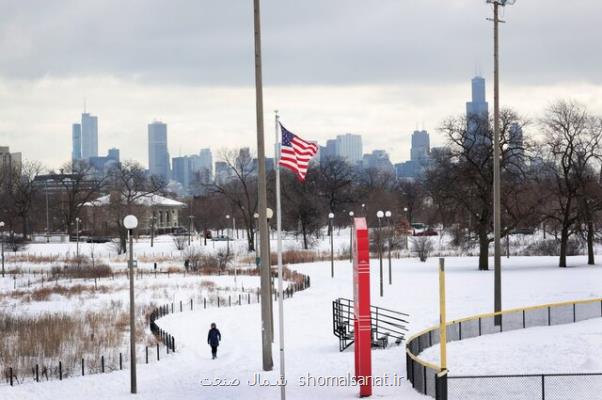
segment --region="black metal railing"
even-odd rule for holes
[[[371,305],[371,312],[372,342],[372,347],[387,348],[391,341],[398,345],[402,342],[405,337],[407,320],[409,314]],[[343,298],[339,298],[333,301],[333,332],[335,336],[339,338],[339,350],[343,351],[354,343],[354,300]]]

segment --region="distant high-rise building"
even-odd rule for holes
[[[108,152],[107,156],[103,156],[91,157],[87,159],[91,167],[93,167],[95,171],[95,174],[97,177],[106,175],[110,169],[119,165],[120,161],[120,153],[119,149],[115,148],[110,148]]]
[[[363,157],[363,169],[376,169],[382,172],[387,172],[394,173],[394,168],[389,158],[388,153],[384,150],[373,150],[371,154],[365,154]]]
[[[167,139],[167,126],[164,122],[156,121],[148,125],[148,142],[149,164],[149,170],[152,175],[162,176],[166,180],[170,180],[170,163]]]
[[[428,132],[425,130],[419,131],[417,130],[413,132],[411,139],[411,161],[425,161],[428,159],[430,152],[430,141]]]
[[[16,169],[20,170],[22,165],[22,153],[11,153],[9,146],[0,146],[0,174],[4,174],[8,171]],[[9,176],[13,176],[10,173]]]
[[[509,129],[508,148],[507,155],[509,163],[509,168],[518,171],[522,170],[525,162],[525,152],[523,140],[523,132],[522,128],[519,124],[515,122],[510,125]]]
[[[477,76],[472,79],[472,83],[471,87],[472,91],[472,101],[466,103],[466,111],[467,115],[478,115],[484,117],[488,117],[488,104],[486,100],[486,86],[485,79],[481,77]]]
[[[182,184],[184,189],[188,189],[190,185],[191,181],[191,174],[192,170],[190,160],[190,158],[186,156],[182,157],[176,157],[172,158],[172,176],[174,180]]]
[[[117,162],[121,161],[120,160],[120,150],[116,148],[110,148],[108,151],[108,153],[107,158]]]
[[[213,176],[213,159],[211,150],[209,148],[205,148],[200,150],[199,155],[199,161],[198,170],[208,171],[211,180]]]
[[[336,155],[344,159],[349,163],[354,165],[362,161],[363,154],[362,139],[361,135],[348,133],[343,135],[338,135],[336,139]]]
[[[82,125],[78,123],[74,123],[72,126],[72,161],[77,161],[82,159],[81,126]]]
[[[88,113],[83,113],[81,117],[81,159],[88,159],[91,157],[98,157],[98,118]]]
[[[233,174],[233,172],[231,168],[226,162],[222,161],[215,161],[215,183],[221,185],[229,181]]]
[[[472,101],[466,103],[467,131],[467,135],[466,139],[470,141],[468,144],[467,148],[471,148],[473,144],[480,145],[490,145],[491,141],[488,135],[488,105],[486,98],[485,79],[478,76],[472,79]]]

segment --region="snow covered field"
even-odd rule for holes
[[[154,365],[140,365],[138,371],[138,399],[262,399],[279,397],[279,387],[252,387],[256,374],[261,372],[260,312],[257,305],[230,308],[201,310],[171,315],[159,321],[160,326],[174,335],[179,344],[178,352],[172,357]],[[336,261],[335,266],[335,279],[330,279],[330,264],[326,262],[291,266],[296,270],[310,275],[312,287],[285,301],[286,361],[289,399],[302,399],[315,395],[330,399],[356,398],[358,389],[350,386],[321,386],[325,377],[347,377],[353,370],[353,353],[349,350],[339,354],[337,340],[332,333],[331,301],[338,297],[352,297],[352,280],[351,267],[349,261]],[[598,319],[577,324],[547,328],[536,328],[488,336],[450,345],[450,368],[453,374],[471,372],[468,363],[481,366],[495,357],[484,357],[485,347],[500,353],[499,362],[489,365],[489,373],[508,373],[511,366],[514,373],[553,372],[544,367],[552,365],[574,366],[570,372],[594,371],[602,366],[592,360],[602,358],[602,349],[596,345],[602,325]],[[503,261],[504,309],[560,301],[602,297],[602,267],[586,267],[584,257],[572,257],[569,262],[574,268],[558,269],[556,257],[513,257]],[[372,260],[372,304],[410,313],[411,333],[436,324],[438,319],[437,259],[431,258],[425,264],[413,259],[393,260],[393,286],[388,285],[386,259],[384,264],[385,294],[383,298],[378,296],[379,260]],[[80,399],[91,394],[100,399],[130,399],[128,371],[70,379],[62,382],[32,383],[15,387],[0,387],[0,399],[43,399],[47,398]],[[450,319],[491,311],[493,307],[493,272],[478,272],[476,258],[447,258],[448,314]],[[395,376],[405,376],[405,359],[403,345],[385,350],[374,350],[373,355],[373,374],[395,380]],[[418,394],[402,379],[397,385],[374,388],[375,397],[414,399],[425,398]],[[211,361],[206,336],[210,322],[216,322],[224,337],[217,360]],[[278,342],[274,346],[274,371],[260,375],[275,383],[278,373]],[[458,353],[474,349],[475,355],[464,363],[455,364]],[[530,338],[546,337],[539,347],[529,345]],[[525,335],[525,344],[515,348],[516,335]],[[524,354],[531,355],[529,363],[522,362]]]

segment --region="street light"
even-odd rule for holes
[[[406,220],[408,223],[409,227],[409,231],[412,232],[412,226],[410,218],[409,219],[408,208],[404,206],[403,210],[405,214],[406,218]],[[408,235],[408,231],[406,231],[405,238],[405,244],[406,250],[409,250]]]
[[[361,204],[362,210],[362,212],[365,217],[366,215],[366,207],[365,203],[363,203]]]
[[[226,216],[227,221],[226,233],[227,251],[227,256],[229,256],[229,239],[230,241],[229,234],[229,222],[230,216],[228,213]]]
[[[383,282],[383,271],[382,248],[382,219],[384,215],[383,211],[379,210],[376,215],[378,220],[378,251],[379,255],[380,275],[380,295],[382,298],[384,293]]]
[[[79,217],[76,217],[75,222],[76,220],[76,256],[78,264],[78,268],[80,264],[79,253],[79,222],[81,221]]]
[[[273,306],[273,302],[270,300],[273,298],[274,284],[274,277],[272,276],[271,259],[271,245],[270,236],[271,232],[270,221],[274,213],[270,207],[266,208],[267,226],[268,233],[267,238],[267,262],[269,273],[270,282],[269,289],[269,299],[270,297],[269,306],[269,311],[271,327],[271,334],[270,338],[272,343],[274,342],[274,329]]]
[[[385,216],[387,220],[388,234],[388,257],[389,279],[389,283],[391,286],[392,282],[392,273],[391,252],[391,228],[390,219],[392,214],[391,211],[385,211]]]
[[[0,226],[1,244],[1,248],[2,268],[2,277],[6,276],[5,275],[5,265],[4,246],[4,229],[5,223],[2,221],[0,221]]]
[[[331,270],[331,278],[334,278],[334,268],[333,247],[333,223],[334,213],[330,212],[328,215],[329,221],[329,228],[330,240]]]
[[[153,247],[154,245],[154,234],[155,224],[156,218],[154,214],[150,217],[151,225],[151,241],[150,246]]]
[[[255,233],[254,231],[255,237],[255,244],[256,260],[256,264],[258,268],[259,266],[259,256],[260,252],[259,245],[258,239],[259,241],[259,236],[257,231],[259,214],[257,212],[253,214],[255,221]]]
[[[353,223],[354,213],[353,211],[349,211],[349,216],[351,220],[350,229],[350,249],[349,254],[350,258],[350,262],[352,262],[353,252]]]
[[[493,4],[494,44],[494,133],[493,176],[494,180],[493,189],[493,206],[494,216],[493,220],[494,230],[494,312],[500,312],[502,307],[501,280],[501,186],[500,153],[500,116],[499,91],[499,7],[514,4],[517,0],[485,0],[489,4]],[[497,314],[494,322],[497,327],[502,323],[501,315]]]
[[[192,225],[192,221],[194,217],[193,215],[189,215],[189,226],[188,239],[188,243],[189,247],[191,245],[191,241]]]
[[[129,242],[129,270],[130,292],[130,342],[131,386],[131,393],[134,394],[137,392],[136,377],[136,351],[135,318],[134,295],[134,277],[133,240],[133,231],[138,225],[138,219],[133,215],[128,215],[124,218],[123,223],[124,227],[128,230]]]

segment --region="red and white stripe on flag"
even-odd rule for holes
[[[318,151],[318,146],[314,143],[308,142],[302,139],[298,136],[290,132],[281,125],[280,124],[282,135],[280,158],[279,164],[297,174],[299,180],[304,181],[309,167],[309,163],[311,159]]]

